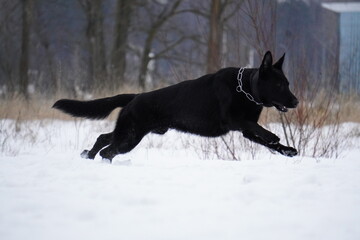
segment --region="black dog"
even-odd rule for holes
[[[91,101],[61,100],[57,101],[53,107],[74,116],[95,119],[105,118],[113,110],[118,107],[123,107],[117,120],[116,126],[113,132],[100,135],[91,150],[84,150],[81,156],[85,158],[93,159],[100,150],[101,157],[111,160],[118,154],[129,152],[138,144],[145,135],[151,132],[163,135],[169,128],[202,136],[213,137],[224,135],[230,131],[242,131],[244,137],[290,157],[297,155],[297,150],[279,143],[280,139],[274,134],[257,124],[263,106],[270,107],[275,106],[280,112],[286,112],[288,108],[295,108],[299,102],[289,89],[289,83],[282,70],[284,55],[273,65],[272,54],[268,51],[264,56],[260,68],[224,68],[213,74],[209,74],[194,80],[189,80],[164,88],[150,92],[138,94],[123,94],[111,97]]]

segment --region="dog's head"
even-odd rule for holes
[[[264,56],[260,68],[258,69],[258,73],[253,77],[257,77],[257,81],[258,93],[259,97],[262,102],[266,107],[270,107],[275,106],[280,112],[286,112],[288,108],[295,108],[298,104],[298,100],[290,90],[289,87],[289,83],[282,70],[282,66],[284,61],[285,53],[274,65],[273,62],[272,55],[269,50]]]

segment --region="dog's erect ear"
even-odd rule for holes
[[[273,67],[278,69],[281,70],[282,70],[282,66],[284,61],[285,56],[285,52],[282,57],[273,65]]]
[[[260,68],[264,70],[269,69],[272,67],[272,61],[273,63],[272,55],[270,51],[267,51],[264,56]]]

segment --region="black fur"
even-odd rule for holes
[[[102,119],[107,117],[115,108],[120,107],[124,107],[138,94],[121,94],[116,96],[99,99],[88,101],[81,101],[65,99],[61,99],[54,104],[53,107],[71,115],[75,117],[82,117],[92,119]]]
[[[264,57],[261,66],[257,68],[244,70],[242,80],[243,90],[253,97],[255,101],[250,101],[244,92],[236,91],[239,83],[237,79],[239,68],[224,68],[213,74],[209,74],[194,80],[189,80],[164,88],[155,91],[139,94],[123,94],[112,97],[85,102],[70,100],[60,100],[55,103],[54,107],[74,116],[90,118],[105,118],[115,107],[124,107],[120,113],[114,131],[110,133],[100,135],[91,151],[85,150],[81,155],[92,160],[99,151],[101,156],[110,160],[118,154],[129,152],[138,144],[145,135],[151,132],[163,135],[169,128],[202,136],[213,137],[224,135],[230,131],[242,131],[244,137],[290,157],[297,155],[297,150],[280,144],[280,139],[274,134],[257,124],[263,106],[270,107],[274,106],[280,111],[286,112],[288,108],[295,108],[299,102],[289,89],[289,83],[283,73],[282,66],[284,59],[283,55],[273,66],[271,53],[267,52]]]

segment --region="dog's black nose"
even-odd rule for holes
[[[298,99],[294,98],[292,101],[292,103],[295,109],[296,106],[297,108],[297,106],[299,103]]]

